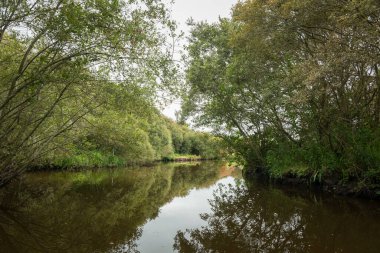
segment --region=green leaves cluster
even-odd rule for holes
[[[218,132],[227,136],[226,138],[251,167],[263,169],[271,175],[278,177],[288,174],[307,175],[311,178],[318,179],[334,176],[345,182],[353,180],[361,187],[370,187],[379,184],[380,154],[380,79],[379,75],[380,51],[379,39],[380,23],[380,6],[378,1],[318,1],[314,0],[300,1],[254,1],[242,1],[234,7],[232,19],[222,19],[216,24],[199,23],[194,25],[188,46],[189,58],[187,70],[187,92],[191,95],[184,98],[183,117],[194,116],[199,124],[212,127]]]
[[[137,102],[134,106],[127,109],[118,109],[119,104],[109,105],[107,109],[103,107],[95,113],[88,116],[85,122],[82,122],[76,131],[71,131],[68,135],[72,142],[63,141],[61,147],[45,157],[43,164],[49,164],[60,167],[99,167],[116,166],[139,163],[149,163],[154,161],[171,160],[176,157],[192,155],[198,158],[208,159],[212,159],[221,157],[223,148],[221,144],[221,139],[213,136],[211,134],[193,131],[185,125],[181,125],[161,115],[152,104],[146,103],[147,101],[135,101]],[[114,84],[118,95],[126,92],[118,89]],[[141,111],[141,105],[145,103],[145,108]]]
[[[56,164],[63,159],[65,165],[98,165],[119,164],[128,161],[142,161],[159,159],[174,152],[171,142],[171,135],[164,120],[154,107],[156,100],[155,92],[171,89],[173,83],[177,83],[177,67],[172,58],[173,49],[172,38],[176,37],[175,24],[170,18],[167,8],[161,0],[78,0],[53,0],[49,1],[35,0],[6,0],[0,2],[0,186],[4,185],[33,165]],[[67,161],[68,156],[74,154],[72,161]]]

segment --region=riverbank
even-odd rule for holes
[[[29,172],[38,171],[57,171],[68,170],[77,171],[90,169],[97,168],[111,168],[126,167],[137,166],[146,167],[153,166],[159,163],[176,162],[186,162],[209,161],[217,160],[220,158],[209,158],[195,155],[185,154],[174,154],[174,155],[155,160],[140,160],[128,161],[120,157],[113,155],[107,155],[100,152],[90,152],[92,153],[83,154],[60,160],[54,163],[46,163],[46,164],[30,166],[28,170]]]
[[[195,161],[204,161],[211,160],[215,160],[218,158],[207,158],[196,155],[177,154],[176,154],[172,155],[174,156],[165,157],[161,160],[159,161],[168,162],[178,162]]]
[[[271,177],[267,174],[260,171],[261,170],[244,169],[243,172],[244,177],[249,181],[257,180],[264,181],[275,186],[290,186],[295,187],[301,189],[309,189],[316,190],[331,194],[345,196],[368,199],[380,200],[380,187],[371,187],[360,185],[361,183],[353,180],[346,182],[342,183],[337,177],[332,175],[329,177],[322,178],[318,181],[312,180],[312,175],[304,175],[300,176],[296,175],[290,173],[282,175],[282,177],[276,178]]]

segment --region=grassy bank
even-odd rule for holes
[[[121,157],[116,155],[104,153],[99,151],[85,151],[78,154],[72,156],[59,159],[52,164],[56,167],[64,168],[85,167],[116,167],[126,165],[127,161]]]
[[[186,154],[175,154],[165,157],[161,159],[151,160],[144,160],[140,159],[132,160],[123,158],[123,157],[98,151],[83,151],[79,153],[71,156],[53,160],[54,162],[47,163],[36,166],[32,166],[32,170],[59,170],[76,169],[97,168],[101,168],[120,167],[134,165],[151,165],[158,162],[183,162],[198,161],[211,160],[215,160],[218,158],[208,158],[196,155]]]
[[[201,156],[188,154],[176,154],[166,157],[163,158],[163,161],[174,162],[191,161],[211,160],[217,159],[215,158],[206,158]]]
[[[268,174],[267,170],[263,169],[254,169],[251,167],[247,167],[243,170],[243,174],[246,180],[250,181],[254,181],[258,179],[277,186],[315,189],[334,194],[339,195],[356,197],[380,200],[380,188],[378,184],[367,185],[357,181],[354,177],[347,180],[340,180],[338,174],[331,174],[320,177],[316,177],[312,173],[308,173],[305,169],[302,174],[299,170],[297,173],[293,172],[290,172],[275,176]]]

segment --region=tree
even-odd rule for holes
[[[220,133],[226,135],[228,140],[253,168],[264,168],[268,174],[277,177],[290,173],[307,175],[311,178],[320,180],[333,175],[344,181],[349,180],[361,182],[359,187],[371,187],[379,182],[380,147],[378,102],[379,98],[378,73],[380,49],[378,42],[379,32],[379,3],[375,1],[309,1],[242,1],[235,6],[231,20],[222,19],[216,24],[199,23],[194,25],[188,48],[189,56],[187,71],[188,94],[183,110],[185,116],[195,116],[199,124],[213,127]]]
[[[173,34],[174,24],[168,17],[166,7],[159,1],[107,1],[103,0],[85,1],[61,0],[43,1],[7,0],[0,3],[0,162],[0,187],[22,172],[42,155],[55,149],[54,140],[77,125],[85,116],[106,103],[107,99],[101,95],[102,85],[106,80],[113,79],[128,90],[130,84],[136,84],[149,88],[166,85],[168,80],[173,79],[174,68],[171,59],[171,46],[166,43],[164,33]],[[172,79],[165,79],[168,75]]]

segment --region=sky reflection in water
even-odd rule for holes
[[[71,252],[75,253],[88,252],[139,252],[143,253],[178,252],[320,252],[354,252],[378,253],[380,248],[380,206],[377,202],[328,196],[298,189],[270,187],[259,182],[244,183],[237,171],[232,170],[221,163],[208,162],[199,164],[163,164],[148,168],[134,168],[111,170],[98,170],[74,173],[44,173],[32,174],[0,191],[0,252],[8,253],[17,252]]]

